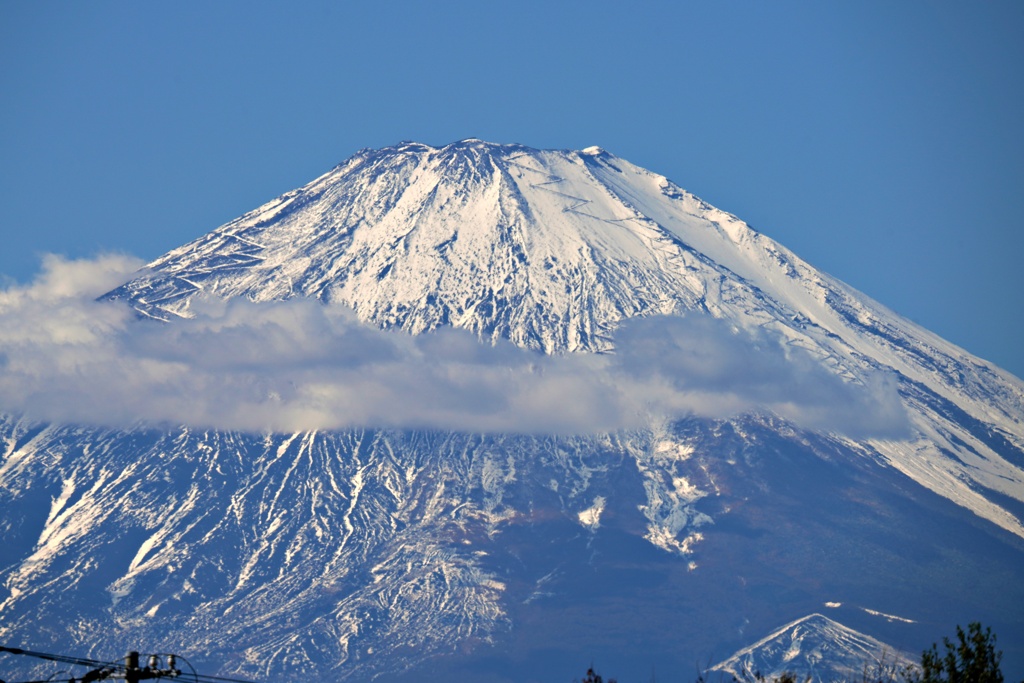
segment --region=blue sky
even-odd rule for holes
[[[907,2],[816,3],[812,2],[348,2],[84,3],[10,2],[0,3],[0,105],[0,273],[19,282],[32,278],[45,251],[79,257],[117,249],[149,260],[322,173],[363,147],[378,147],[409,139],[439,145],[470,136],[537,147],[580,148],[596,145],[662,174],[783,243],[807,260],[953,342],[1024,377],[1024,107],[1024,2]]]

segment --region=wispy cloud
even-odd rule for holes
[[[764,409],[810,429],[841,432],[855,437],[876,436],[898,437],[907,434],[907,417],[894,381],[879,373],[866,373],[857,384],[844,380],[803,347],[787,345],[781,337],[761,327],[754,330],[734,330],[727,322],[706,316],[695,315],[686,317],[655,317],[634,319],[619,328],[615,338],[617,352],[612,370],[635,400],[669,416],[687,414],[720,417]]]
[[[627,321],[615,336],[615,354],[547,356],[502,342],[486,345],[464,331],[446,329],[417,336],[380,330],[360,322],[351,310],[307,300],[255,303],[245,300],[199,299],[192,305],[193,319],[162,323],[139,318],[123,303],[95,301],[96,297],[123,281],[140,263],[124,256],[107,256],[84,262],[47,257],[37,281],[0,292],[0,410],[46,420],[113,426],[167,423],[246,431],[284,431],[364,426],[542,433],[589,433],[644,426],[650,419],[690,415],[721,417],[766,409],[806,427],[861,435],[900,432],[906,423],[896,390],[877,378],[855,385],[836,378],[806,351],[789,348],[767,333],[740,333],[709,317],[657,317]]]

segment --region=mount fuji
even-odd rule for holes
[[[0,298],[0,320],[39,332],[0,336],[0,580],[0,644],[110,658],[131,650],[181,653],[206,673],[281,681],[322,675],[338,681],[569,681],[591,664],[624,680],[672,670],[684,678],[786,622],[828,609],[851,627],[908,651],[921,650],[959,623],[981,620],[999,633],[1008,671],[1024,666],[1024,382],[932,334],[808,264],[780,244],[658,175],[595,147],[579,151],[541,150],[469,139],[438,148],[413,142],[360,152],[324,175],[159,258],[77,303],[82,335],[53,333],[66,310],[23,292]]]

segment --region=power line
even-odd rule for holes
[[[96,667],[113,665],[113,662],[107,662],[63,655],[58,655],[2,646],[0,646],[0,653],[6,653],[18,655],[24,655],[42,659],[64,663]]]
[[[26,681],[10,683],[89,683],[113,678],[122,679],[127,683],[139,683],[144,680],[167,678],[186,678],[196,683],[253,683],[243,679],[227,678],[198,673],[187,659],[177,654],[151,654],[146,656],[146,666],[140,666],[140,654],[136,651],[131,651],[123,660],[106,661],[0,646],[0,653],[28,656],[40,659],[90,668],[87,672],[80,676],[70,676],[66,679],[56,677],[57,673],[45,681]],[[184,672],[178,668],[178,661],[184,662],[191,673]]]

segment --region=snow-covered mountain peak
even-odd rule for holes
[[[367,321],[419,331],[449,324],[547,351],[604,348],[607,330],[623,317],[704,308],[708,282],[723,279],[720,267],[695,254],[677,235],[644,213],[638,204],[665,203],[661,210],[696,232],[716,228],[693,214],[706,208],[696,199],[660,178],[606,153],[534,150],[520,145],[499,145],[469,138],[440,148],[409,142],[376,151],[364,150],[311,184],[283,196],[151,264],[148,271],[114,295],[127,298],[139,309],[154,316],[187,315],[188,301],[199,292],[264,300],[303,295],[350,304]]]
[[[770,681],[788,673],[801,680],[825,683],[830,681],[867,679],[877,672],[880,679],[884,670],[893,673],[914,663],[913,658],[878,640],[847,627],[820,614],[815,613],[789,623],[750,646],[739,651],[710,669],[730,674],[743,681],[759,675]]]
[[[188,314],[189,301],[200,293],[245,297],[258,301],[304,296],[351,305],[363,320],[417,332],[447,324],[548,352],[608,349],[608,333],[625,317],[698,311],[733,319],[743,328],[764,323],[743,313],[760,308],[767,282],[762,271],[766,265],[784,275],[810,271],[787,252],[731,216],[710,207],[666,179],[592,146],[583,152],[545,150],[466,139],[438,148],[410,141],[379,150],[363,150],[314,182],[280,197],[160,259],[111,296],[128,299],[140,312],[160,318]],[[776,295],[767,305],[777,309],[788,297]]]

